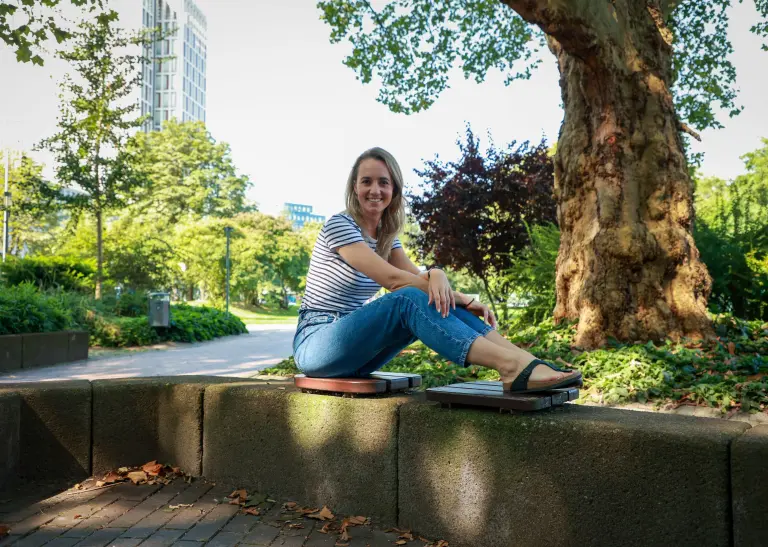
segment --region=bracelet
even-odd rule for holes
[[[433,268],[428,269],[427,271],[428,277],[428,282],[430,279],[430,274],[432,269],[436,269],[440,270],[440,268],[433,267]]]
[[[464,305],[464,307],[468,307],[475,299],[474,296],[469,302]]]

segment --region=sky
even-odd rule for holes
[[[236,168],[254,182],[248,197],[257,202],[264,213],[278,214],[286,201],[312,205],[316,213],[328,216],[343,209],[344,183],[354,159],[367,148],[378,145],[392,152],[399,161],[408,187],[419,185],[414,170],[437,154],[444,160],[454,159],[458,152],[456,141],[462,135],[467,122],[485,144],[489,133],[498,146],[514,140],[537,142],[543,137],[554,144],[563,116],[555,59],[549,53],[531,79],[505,86],[499,73],[491,73],[482,85],[464,79],[459,73],[451,79],[451,86],[428,111],[410,116],[392,113],[376,101],[376,84],[362,85],[342,62],[348,50],[347,44],[329,44],[329,29],[320,19],[314,0],[196,0],[208,19],[207,127],[215,139],[229,143]],[[731,8],[731,33],[742,114],[733,119],[721,116],[725,129],[702,131],[702,142],[692,149],[705,152],[702,173],[729,179],[743,172],[742,155],[761,147],[760,137],[768,137],[768,102],[765,97],[767,52],[760,51],[760,41],[748,31],[756,16],[752,1]],[[28,149],[55,132],[59,90],[56,85],[68,68],[59,60],[48,58],[44,67],[17,63],[10,49],[0,45],[0,81],[11,83],[0,86],[0,148]],[[109,0],[125,22],[140,19],[141,0]],[[51,158],[43,152],[32,155],[47,165],[46,173],[52,174]]]

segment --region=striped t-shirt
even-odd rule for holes
[[[380,285],[345,262],[336,250],[341,247],[359,242],[365,242],[375,253],[376,249],[376,240],[364,238],[361,229],[350,215],[343,213],[332,216],[324,225],[319,234],[312,253],[301,309],[349,312],[356,310],[380,290]],[[402,248],[400,241],[396,238],[391,249]]]

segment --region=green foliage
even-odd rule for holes
[[[42,66],[44,62],[42,57],[38,53],[49,38],[49,34],[60,44],[71,36],[67,30],[60,26],[54,15],[62,0],[15,0],[16,6],[8,2],[0,2],[0,39],[15,50],[17,62],[31,62]],[[103,0],[68,0],[74,6],[85,7],[91,12],[103,6]],[[13,26],[12,16],[17,16],[18,26]]]
[[[525,303],[525,307],[517,320],[527,324],[535,323],[552,316],[556,301],[555,281],[556,265],[560,242],[560,233],[558,227],[553,224],[528,226],[528,231],[531,242],[529,246],[513,258],[511,267],[504,273],[502,283],[506,290],[506,294],[510,294]]]
[[[583,351],[572,346],[576,324],[555,325],[551,319],[525,329],[515,328],[506,333],[507,338],[540,358],[582,370],[585,382],[580,402],[593,402],[607,404],[623,404],[633,402],[677,405],[694,404],[719,408],[723,412],[734,409],[750,412],[768,409],[768,325],[757,321],[742,321],[726,314],[713,318],[718,340],[703,343],[627,344],[614,343],[607,348],[591,351]],[[442,358],[420,342],[416,342],[383,367],[384,371],[417,373],[423,376],[422,389],[461,381],[498,380],[498,372],[478,366],[460,367]],[[292,375],[299,372],[292,357],[264,371],[265,374]]]
[[[32,254],[50,253],[54,244],[59,220],[58,216],[60,204],[42,175],[43,166],[39,164],[24,154],[10,152],[9,157],[9,190],[12,195],[12,203],[10,209],[10,219],[11,225],[9,253],[18,255],[24,253]],[[0,151],[0,180],[4,179],[5,164],[3,151]]]
[[[70,306],[68,299],[39,291],[32,283],[23,283],[15,286],[0,286],[0,335],[57,331],[77,328],[80,324],[78,320],[77,309]]]
[[[747,172],[730,183],[716,178],[704,178],[697,181],[696,202],[697,221],[694,232],[697,246],[713,280],[710,308],[714,311],[733,312],[736,316],[768,319],[768,151],[768,139],[763,139],[764,147],[744,156]]]
[[[543,43],[542,34],[497,0],[449,0],[438,2],[427,0],[393,0],[377,12],[368,0],[329,0],[317,2],[322,18],[331,28],[331,44],[349,40],[353,51],[343,63],[353,69],[362,83],[370,83],[375,75],[382,80],[378,100],[395,112],[412,113],[427,109],[448,86],[449,72],[458,62],[466,79],[471,77],[481,83],[490,69],[497,69],[505,75],[507,84],[517,79],[529,79],[532,69],[541,61],[532,59]],[[514,66],[521,59],[529,63],[521,67]]]
[[[138,132],[128,142],[126,148],[132,167],[146,182],[138,195],[134,196],[135,202],[131,209],[125,212],[125,216],[137,217],[156,226],[172,225],[181,220],[196,220],[201,218],[228,217],[255,209],[246,203],[245,194],[251,184],[247,177],[237,175],[228,143],[215,141],[202,122],[181,122],[171,120],[164,123],[161,131]]]
[[[368,0],[322,0],[317,3],[323,21],[330,26],[330,43],[348,42],[352,50],[343,63],[355,71],[362,83],[370,83],[376,76],[381,82],[378,100],[395,112],[413,113],[428,108],[449,85],[449,75],[455,66],[460,66],[465,77],[481,82],[492,69],[500,70],[508,83],[518,78],[528,78],[541,59],[537,52],[542,49],[543,35],[539,28],[524,21],[514,10],[498,0],[451,0],[440,2],[428,0],[389,0],[376,11]],[[668,24],[674,35],[673,88],[677,109],[682,118],[698,129],[722,126],[714,114],[720,111],[732,116],[742,110],[736,104],[735,69],[730,60],[733,49],[728,37],[728,10],[733,0],[686,1],[662,3]],[[562,17],[563,7],[545,10],[543,24],[565,36],[578,34],[584,25],[583,19]],[[768,1],[755,0],[755,5],[764,20],[756,23],[751,31],[764,37],[768,35]],[[533,10],[530,3],[521,3],[524,10]],[[524,61],[519,68],[514,64],[519,60]],[[593,11],[589,17],[598,20]]]
[[[15,257],[8,257],[6,261],[0,265],[0,274],[4,283],[13,286],[28,283],[41,290],[58,289],[66,291],[77,291],[82,292],[92,290],[93,286],[94,265],[90,262],[61,256],[41,256],[20,259]]]
[[[140,83],[141,74],[137,68],[142,60],[140,56],[124,53],[134,47],[147,45],[147,38],[143,35],[127,35],[116,25],[117,14],[113,11],[97,18],[97,22],[82,21],[72,39],[71,48],[58,54],[61,59],[68,62],[77,74],[77,79],[67,74],[60,85],[62,92],[57,134],[41,142],[41,146],[54,154],[57,164],[56,173],[57,183],[51,190],[58,192],[58,198],[75,219],[84,213],[91,213],[96,220],[97,242],[95,251],[97,264],[96,285],[96,298],[101,296],[103,252],[101,240],[104,216],[109,210],[125,205],[126,201],[143,181],[133,172],[124,144],[130,132],[142,125],[142,117],[132,117],[139,104],[128,99]]]
[[[149,326],[146,314],[146,300],[143,315],[134,317],[124,317],[94,314],[89,322],[92,344],[107,347],[123,347],[149,345],[165,341],[186,342],[196,342],[209,340],[219,337],[246,333],[247,329],[240,319],[233,315],[228,316],[222,311],[212,308],[200,306],[172,305],[171,310],[171,322],[168,328],[154,328]]]

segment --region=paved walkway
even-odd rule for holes
[[[273,365],[292,354],[292,341],[296,325],[280,325],[249,325],[249,334],[227,337],[208,342],[192,344],[173,344],[163,349],[152,349],[144,351],[123,352],[116,356],[98,357],[83,361],[20,371],[0,375],[0,383],[76,379],[97,379],[176,375],[209,375],[239,377],[252,377],[263,369]]]
[[[178,479],[165,486],[124,483],[105,489],[86,491],[70,490],[45,499],[31,497],[0,502],[0,525],[10,527],[10,534],[4,538],[0,537],[0,547],[138,547],[199,547],[203,545],[214,547],[233,547],[237,545],[299,547],[332,547],[336,545],[354,547],[385,547],[394,546],[400,534],[376,529],[368,524],[348,527],[350,541],[337,543],[342,515],[336,517],[329,533],[320,532],[326,522],[303,517],[297,504],[294,511],[287,510],[283,504],[272,500],[260,506],[263,514],[259,516],[244,514],[239,505],[230,505],[225,497],[235,489],[197,479],[190,484]],[[421,547],[425,544],[409,537],[408,543]]]

